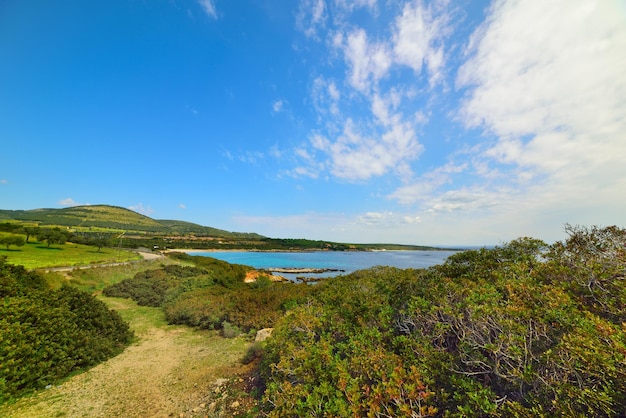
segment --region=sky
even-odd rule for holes
[[[305,238],[340,242],[433,245],[497,245],[527,235],[550,243],[565,239],[564,224],[626,227],[626,3],[622,0],[420,0],[106,0],[0,0],[0,209],[60,208],[81,205],[107,204],[128,208],[156,219],[183,220],[230,231],[253,232],[276,238]]]

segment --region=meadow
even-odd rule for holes
[[[68,242],[64,244],[55,244],[48,246],[46,243],[35,241],[31,237],[31,241],[20,247],[12,246],[8,249],[5,247],[0,248],[0,256],[5,256],[8,263],[17,265],[21,265],[30,270],[37,269],[59,267],[72,267],[140,260],[141,256],[135,252],[113,248],[102,248],[98,251],[97,247]]]

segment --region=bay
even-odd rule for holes
[[[269,252],[247,251],[196,251],[188,253],[194,256],[208,256],[234,264],[243,264],[259,269],[270,269],[274,268],[291,269],[301,268],[334,269],[341,271],[326,272],[317,274],[313,273],[276,273],[295,281],[297,277],[313,278],[330,277],[376,266],[390,266],[404,269],[409,268],[425,268],[442,263],[451,255],[458,251],[377,251],[355,252],[329,251],[295,252]]]

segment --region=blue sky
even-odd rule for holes
[[[375,0],[189,0],[0,1],[0,209],[28,209],[93,204],[109,204],[129,208],[157,219],[179,219],[232,231],[255,232],[272,237],[306,238],[348,242],[382,242],[447,245],[491,245],[528,235],[551,242],[564,239],[563,224],[626,226],[626,5],[618,0],[379,1]]]

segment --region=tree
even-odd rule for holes
[[[36,236],[40,233],[41,229],[38,227],[24,227],[24,231],[26,235],[26,242],[29,242],[29,238],[32,236]]]
[[[12,236],[7,236],[0,238],[0,245],[5,245],[8,251],[11,245],[14,245],[20,247],[25,245],[25,240],[22,236],[10,235]]]
[[[102,233],[98,233],[86,241],[87,246],[88,245],[97,247],[97,252],[101,252],[99,251],[104,247],[108,245],[111,239],[111,234]]]
[[[37,236],[38,241],[46,241],[49,248],[51,244],[64,244],[67,240],[67,234],[66,234],[58,228],[52,229],[42,229]]]

